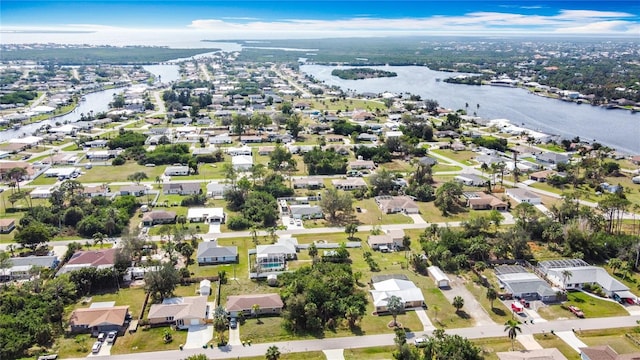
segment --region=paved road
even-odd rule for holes
[[[256,344],[249,346],[231,346],[221,349],[196,349],[141,353],[137,354],[117,355],[106,357],[100,357],[105,359],[122,360],[146,358],[156,360],[168,360],[183,359],[189,356],[203,353],[212,359],[226,359],[242,357],[264,356],[268,347],[274,345],[278,347],[281,353],[319,351],[337,349],[362,348],[394,345],[394,333],[386,334],[332,338]],[[522,325],[522,334],[527,335],[543,333],[549,333],[551,329],[556,332],[578,330],[589,330],[637,326],[636,322],[640,320],[640,316],[625,316],[621,317],[564,320],[552,321],[543,324],[527,325]],[[506,337],[503,324],[486,326],[446,330],[450,334],[455,334],[472,339],[494,337]],[[408,333],[408,339],[412,340],[416,336],[429,335],[429,332]]]

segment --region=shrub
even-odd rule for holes
[[[242,216],[231,216],[227,221],[227,227],[231,230],[244,230],[250,227],[251,226],[251,222],[246,218]]]

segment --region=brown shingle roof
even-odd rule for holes
[[[284,305],[282,300],[278,294],[272,293],[268,294],[255,294],[245,295],[229,296],[227,297],[226,308],[227,311],[235,311],[250,310],[254,304],[259,305],[261,309],[282,308]]]
[[[148,316],[148,319],[173,317],[177,319],[204,318],[206,315],[207,297],[203,296],[199,296],[195,297],[188,297],[169,299],[164,300],[169,303],[151,305]]]
[[[76,265],[89,264],[95,267],[102,265],[113,265],[116,251],[116,249],[108,249],[104,250],[77,251],[71,258],[67,263],[67,265]]]
[[[85,325],[89,327],[112,324],[121,326],[124,324],[126,315],[128,312],[129,306],[115,306],[110,308],[87,308],[77,309],[72,312],[70,320],[71,326],[81,326]]]

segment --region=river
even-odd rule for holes
[[[465,109],[465,103],[469,104],[468,113],[476,112],[479,117],[490,119],[502,118],[508,119],[515,125],[522,125],[530,129],[571,138],[578,136],[587,141],[595,140],[628,154],[640,154],[640,114],[634,114],[629,111],[617,110],[607,110],[603,108],[566,102],[534,95],[523,89],[491,86],[479,86],[451,84],[436,80],[455,76],[455,73],[441,72],[418,66],[391,66],[371,67],[397,73],[398,77],[357,80],[343,80],[330,74],[335,66],[303,65],[299,68],[303,73],[312,75],[318,80],[324,81],[325,85],[335,85],[345,90],[351,89],[360,92],[382,93],[387,91],[395,93],[409,93],[419,95],[424,99],[436,99],[441,106],[453,109]]]

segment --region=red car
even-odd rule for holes
[[[572,312],[575,315],[580,318],[584,318],[584,314],[581,309],[575,306],[568,306],[568,310]]]

